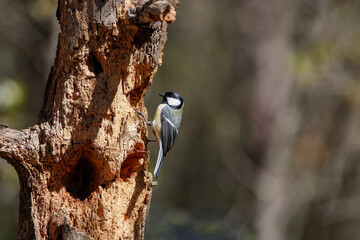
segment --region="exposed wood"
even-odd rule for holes
[[[156,21],[165,21],[169,23],[170,23],[176,20],[176,9],[179,3],[178,0],[174,0],[170,1],[166,0],[161,0],[159,1],[149,1],[145,4],[137,8],[136,8],[135,12],[130,14],[131,19],[135,19],[135,22],[144,23],[148,23]]]
[[[18,239],[143,239],[147,211],[150,201],[152,186],[152,175],[147,170],[149,163],[149,156],[145,144],[147,131],[142,119],[138,118],[135,108],[145,112],[143,98],[161,61],[167,34],[167,23],[175,20],[177,1],[150,1],[146,2],[112,0],[72,1],[60,0],[57,15],[61,28],[55,62],[48,79],[43,106],[40,113],[38,125],[21,131],[8,128],[4,125],[0,125],[0,157],[4,158],[16,168],[20,181],[20,206]]]

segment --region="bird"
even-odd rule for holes
[[[158,94],[164,99],[158,106],[154,115],[153,121],[148,121],[144,114],[136,109],[133,109],[142,116],[147,124],[152,127],[154,133],[159,144],[159,150],[156,164],[154,172],[154,178],[157,179],[164,159],[169,151],[173,146],[176,138],[178,134],[178,130],[181,123],[184,104],[184,100],[178,93],[174,92],[167,92]]]

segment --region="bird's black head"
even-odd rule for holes
[[[182,108],[184,101],[183,99],[178,93],[174,92],[167,92],[165,93],[160,93],[159,95],[163,97],[163,102],[161,102],[167,104],[171,107],[175,109],[178,109]]]

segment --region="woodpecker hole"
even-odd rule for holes
[[[131,177],[132,174],[141,170],[144,164],[145,157],[147,156],[147,152],[144,148],[143,144],[138,143],[135,147],[130,153],[128,153],[126,158],[123,162],[121,166],[120,177],[121,179],[126,180]]]
[[[127,99],[131,106],[134,107],[136,106],[139,101],[143,98],[144,90],[145,89],[144,86],[148,86],[149,81],[148,77],[144,82],[144,85],[141,85],[141,86],[130,91],[128,95],[127,94]]]
[[[101,185],[99,171],[98,166],[95,165],[94,162],[85,157],[81,157],[76,166],[72,168],[66,179],[65,185],[66,189],[74,198],[78,198],[82,201],[86,199],[90,194],[96,190],[99,185]]]
[[[87,64],[90,71],[94,73],[96,75],[97,75],[103,72],[103,68],[100,62],[96,56],[94,55],[96,54],[90,54],[90,55],[87,60]]]

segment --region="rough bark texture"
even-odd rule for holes
[[[59,0],[57,16],[61,26],[55,63],[48,80],[43,107],[40,113],[39,123],[35,126],[21,131],[10,129],[5,125],[0,125],[0,156],[14,166],[20,178],[20,199],[18,239],[143,239],[147,209],[150,204],[152,176],[147,170],[149,159],[145,144],[146,127],[133,108],[145,111],[143,97],[161,61],[163,49],[166,39],[168,22],[174,21],[177,5],[176,1],[91,0],[87,1]]]

